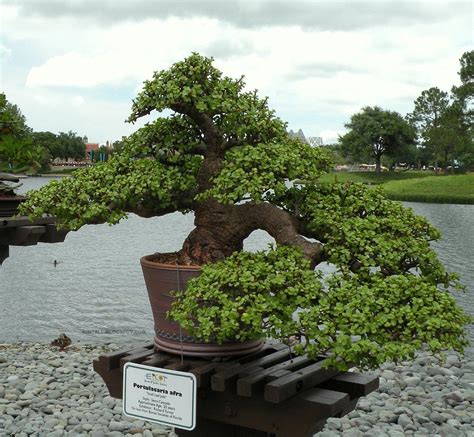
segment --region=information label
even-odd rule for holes
[[[128,363],[124,366],[123,375],[123,411],[125,415],[165,425],[192,431],[196,425],[196,379],[193,374],[132,363]]]

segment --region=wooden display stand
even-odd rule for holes
[[[56,230],[55,221],[53,217],[44,217],[31,221],[26,217],[0,217],[0,265],[9,255],[9,246],[24,246],[35,245],[40,242],[51,243],[63,242],[68,232],[67,230]]]
[[[324,356],[316,360],[293,356],[290,349],[281,343],[267,343],[261,351],[246,356],[215,359],[204,359],[188,358],[155,351],[152,344],[137,348],[102,355],[93,362],[94,370],[103,378],[112,397],[122,398],[122,370],[126,363],[136,363],[161,368],[190,372],[196,376],[198,389],[197,412],[197,427],[192,431],[176,430],[178,435],[196,437],[308,437],[321,430],[329,417],[341,417],[354,409],[359,398],[377,389],[379,383],[378,378],[351,372],[341,373],[333,369],[323,368]]]

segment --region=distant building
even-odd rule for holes
[[[86,154],[85,158],[90,160],[91,161],[92,161],[94,156],[98,151],[100,146],[99,147],[99,143],[86,143]]]
[[[314,147],[319,147],[324,145],[322,137],[309,137],[308,140],[309,144]]]
[[[305,143],[309,143],[308,142],[301,128],[296,133],[292,130],[290,130],[288,134],[290,138],[295,138]]]

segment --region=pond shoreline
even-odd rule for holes
[[[146,422],[130,419],[122,415],[122,402],[110,397],[102,380],[92,369],[92,361],[102,353],[123,348],[123,345],[111,344],[101,346],[95,343],[89,344],[72,345],[64,351],[43,343],[17,343],[13,344],[0,344],[0,429],[4,429],[7,435],[21,436],[34,433],[58,436],[90,435],[95,437],[140,435],[145,437],[172,436],[171,429]],[[329,419],[323,431],[314,435],[320,437],[366,437],[393,437],[411,435],[472,436],[474,432],[474,356],[470,355],[462,358],[456,353],[447,352],[446,362],[442,363],[430,353],[421,351],[413,362],[387,363],[381,369],[371,373],[380,377],[380,389],[359,400],[357,408],[345,417]]]

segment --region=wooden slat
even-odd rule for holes
[[[21,226],[16,228],[12,228],[8,230],[6,234],[0,237],[0,241],[4,244],[12,245],[25,246],[37,244],[41,236],[41,235],[45,233],[45,227],[43,226],[33,225],[35,226]]]
[[[364,396],[378,389],[379,385],[379,381],[378,377],[364,375],[357,373],[347,372],[335,376],[332,378],[318,385],[318,387],[348,393],[351,399],[352,399]]]
[[[198,366],[202,364],[204,362],[201,360],[194,360],[184,359],[182,362],[180,358],[179,359],[165,366],[164,368],[172,370],[183,371],[188,371],[190,368]]]
[[[21,216],[13,218],[8,218],[0,219],[0,228],[7,228],[23,226],[32,225],[38,225],[53,224],[55,220],[54,217],[49,216],[47,217],[43,217],[30,221],[28,217]]]
[[[319,362],[292,373],[269,383],[265,385],[264,394],[265,400],[275,403],[279,403],[295,395],[296,393],[304,391],[334,376],[340,372],[334,369],[327,369],[323,368],[324,359]]]
[[[208,387],[210,385],[212,376],[215,372],[220,371],[227,368],[233,367],[235,365],[231,362],[211,362],[211,363],[190,369],[189,372],[195,375],[197,383],[197,387],[200,388]]]
[[[44,235],[42,235],[39,241],[41,242],[50,243],[55,243],[62,242],[64,241],[66,236],[69,231],[67,230],[57,230],[56,226],[53,224],[48,224],[44,226],[45,230],[45,231]]]
[[[156,352],[140,364],[157,367],[161,367],[167,364],[170,360],[171,359],[169,355],[164,354],[162,353]]]
[[[273,353],[284,349],[289,350],[288,346],[281,343],[274,343],[270,342],[264,344],[260,350],[247,355],[232,357],[234,362],[241,364],[246,364],[256,359],[269,355]]]
[[[303,366],[314,361],[304,356],[296,357],[292,359],[268,368],[254,374],[240,378],[237,382],[237,393],[242,396],[250,397],[253,393],[264,388],[265,383],[279,378],[288,374],[288,372],[284,373],[281,371],[295,370],[299,369]]]
[[[101,355],[99,358],[99,366],[105,370],[111,370],[120,366],[120,359],[125,356],[151,349],[153,348],[153,344],[149,344],[143,346],[132,349],[122,350]]]
[[[350,401],[349,395],[336,391],[317,388],[313,388],[299,395],[299,398],[313,405],[324,412],[327,417],[336,415],[349,405]]]
[[[278,351],[254,360],[242,365],[238,364],[226,370],[219,372],[212,376],[211,381],[212,390],[223,392],[227,390],[229,386],[233,386],[239,377],[253,373],[263,367],[274,364],[280,361],[284,360],[290,356],[290,352],[287,347]]]
[[[121,368],[122,370],[126,363],[134,363],[141,364],[142,361],[146,359],[154,353],[153,349],[146,349],[146,350],[132,354],[124,356],[125,357],[120,358],[120,370]]]

